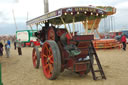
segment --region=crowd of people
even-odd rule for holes
[[[0,56],[3,56],[3,51],[4,49],[3,48],[5,47],[5,52],[8,59],[10,56],[10,51],[11,43],[9,39],[5,42],[5,45],[3,45],[3,44],[0,40]]]
[[[5,50],[6,57],[9,58],[10,56],[10,51],[11,45],[11,41],[9,39],[6,41],[4,41],[4,45],[1,40],[0,42],[0,56],[3,56],[3,51]],[[14,49],[15,51],[17,47],[18,49],[18,55],[22,55],[21,44],[20,39],[17,43],[15,39],[14,44]]]

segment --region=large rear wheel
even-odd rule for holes
[[[45,41],[42,47],[42,53],[41,51],[42,55],[41,58],[42,56],[41,60],[42,58],[42,66],[44,74],[46,78],[52,80],[57,78],[61,70],[61,60],[60,51],[58,47],[58,46],[55,41],[51,40],[47,40],[46,43]]]
[[[39,48],[35,46],[33,49],[32,53],[32,57],[33,65],[35,68],[39,68],[40,64],[40,53],[38,49]]]

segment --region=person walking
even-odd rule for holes
[[[11,44],[10,40],[8,39],[7,43],[10,47]]]
[[[123,50],[126,51],[126,38],[125,33],[121,38],[121,42],[123,46]]]
[[[14,42],[14,48],[16,51],[16,39]]]
[[[21,55],[22,55],[22,53],[21,46],[22,48],[21,44],[21,40],[19,38],[19,40],[16,45],[17,45],[18,50],[18,54]]]
[[[5,50],[7,58],[11,57],[10,56],[10,46],[7,41],[5,44]]]
[[[3,56],[3,45],[1,41],[0,42],[0,56]]]

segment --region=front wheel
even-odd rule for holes
[[[37,47],[34,47],[32,53],[32,59],[34,68],[39,68],[40,64],[40,53]]]
[[[47,79],[53,80],[57,78],[61,70],[61,60],[60,51],[58,47],[58,46],[55,41],[51,40],[47,40],[46,43],[45,41],[42,47],[42,53],[41,51],[42,55],[41,57],[42,61],[42,66],[44,74]]]

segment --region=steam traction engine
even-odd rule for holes
[[[97,55],[93,46],[92,41],[94,36],[92,35],[88,35],[82,34],[82,35],[78,33],[80,29],[79,27],[76,32],[75,23],[76,22],[87,21],[84,23],[87,23],[89,19],[90,20],[100,18],[104,18],[106,13],[103,10],[91,7],[71,7],[69,8],[63,8],[46,14],[38,17],[34,19],[27,21],[27,25],[29,25],[32,29],[32,25],[36,25],[38,28],[38,25],[42,26],[42,29],[39,31],[34,33],[34,34],[43,44],[40,53],[37,46],[34,47],[32,53],[33,65],[35,68],[39,68],[40,64],[40,58],[41,60],[42,66],[44,74],[46,78],[51,80],[56,79],[59,75],[60,73],[64,71],[64,69],[68,69],[81,75],[83,75],[89,73],[91,69],[94,81],[95,80],[97,79],[95,73],[96,72],[93,68],[94,55],[95,56],[99,70],[97,70],[97,72],[100,72],[102,78],[106,79],[106,78],[103,71],[101,66]],[[61,28],[61,24],[62,26],[64,28]],[[44,25],[44,26],[42,25],[43,23]],[[72,28],[70,27],[71,25],[72,27]]]

